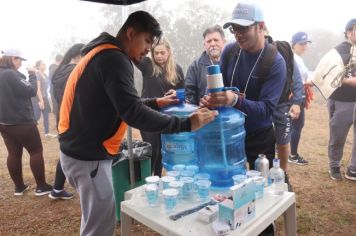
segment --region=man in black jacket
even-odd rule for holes
[[[207,84],[206,79],[207,71],[206,67],[215,64],[219,64],[220,60],[220,56],[226,42],[224,33],[222,29],[219,25],[216,25],[206,29],[203,34],[205,51],[201,55],[199,58],[194,61],[189,67],[187,71],[185,82],[186,94],[186,100],[192,104],[199,105],[200,98],[202,98],[206,93]]]
[[[83,57],[72,72],[67,82],[60,110],[60,118],[58,127],[60,146],[60,161],[64,172],[69,182],[79,193],[82,211],[81,228],[81,235],[113,235],[115,227],[115,206],[113,193],[111,169],[112,157],[118,153],[120,144],[128,125],[145,131],[167,133],[192,131],[198,129],[215,118],[216,113],[205,109],[201,109],[187,118],[181,118],[168,116],[155,111],[175,100],[171,97],[166,98],[148,99],[143,102],[138,96],[134,86],[132,61],[136,62],[140,60],[148,53],[154,42],[158,42],[161,36],[160,24],[148,13],[143,11],[138,11],[131,14],[120,30],[116,38],[104,32],[98,37],[90,42],[83,50]]]

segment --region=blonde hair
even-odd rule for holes
[[[176,85],[178,81],[178,77],[176,71],[176,66],[173,57],[172,49],[170,44],[168,40],[166,38],[162,38],[159,42],[159,43],[154,46],[151,51],[152,62],[153,70],[153,76],[158,76],[162,74],[164,69],[166,79],[170,84],[175,85]],[[167,61],[164,67],[165,68],[163,68],[155,62],[154,57],[154,50],[158,45],[163,45],[167,50],[169,54]]]

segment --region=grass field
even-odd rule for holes
[[[308,166],[301,166],[289,165],[289,174],[293,189],[296,193],[297,203],[297,213],[298,235],[356,235],[356,183],[345,179],[340,182],[332,181],[328,175],[328,167],[327,148],[329,131],[328,130],[328,117],[324,101],[316,100],[306,114],[306,121],[299,150],[301,155],[310,162]],[[28,154],[24,151],[23,162],[23,168],[25,183],[31,184],[31,190],[21,197],[13,197],[14,187],[7,170],[6,163],[7,152],[2,139],[0,140],[0,235],[79,235],[80,215],[81,215],[78,195],[76,194],[74,199],[65,201],[53,201],[46,196],[42,197],[34,196],[35,183],[28,164],[29,158]],[[52,184],[55,172],[55,168],[58,158],[58,141],[54,139],[44,138],[41,123],[40,127],[43,142],[47,181]],[[351,132],[346,143],[342,166],[343,173],[349,161],[352,142]],[[157,235],[156,233],[137,223],[134,228],[134,235]],[[278,222],[278,235],[283,235],[283,221],[281,218]],[[120,226],[118,225],[116,231],[119,236]],[[69,191],[74,191],[67,184],[66,186]]]

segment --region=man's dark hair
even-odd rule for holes
[[[217,32],[218,32],[224,40],[225,36],[225,35],[222,28],[220,27],[222,26],[216,25],[213,26],[208,28],[203,32],[203,37],[205,40],[206,35],[209,34]]]
[[[145,32],[150,33],[152,34],[152,38],[154,42],[158,42],[162,35],[162,31],[161,30],[160,25],[154,17],[147,12],[143,11],[136,11],[129,15],[129,16],[124,24],[120,30],[118,34],[125,31],[130,27],[133,27],[136,31],[141,32]]]

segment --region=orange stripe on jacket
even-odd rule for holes
[[[71,73],[68,79],[65,89],[60,109],[60,117],[58,126],[58,130],[59,134],[65,133],[70,127],[70,114],[72,109],[75,93],[77,83],[90,60],[97,54],[102,51],[106,49],[121,49],[116,46],[111,44],[103,44],[96,47],[86,54],[75,67]],[[125,133],[127,126],[126,122],[121,122],[120,126],[113,136],[103,142],[103,144],[108,153],[112,155],[117,154],[120,146],[121,141]]]

